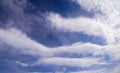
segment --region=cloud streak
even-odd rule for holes
[[[119,37],[120,37],[119,33],[120,31],[118,28],[120,22],[119,21],[120,18],[119,13],[120,15],[119,10],[117,3],[120,1],[114,0],[116,1],[110,0],[103,0],[99,1],[93,0],[86,1],[82,0],[75,0],[73,1],[78,2],[78,5],[79,3],[81,7],[90,12],[95,13],[94,17],[93,18],[85,17],[80,17],[82,16],[75,18],[64,18],[58,14],[54,13],[50,13],[50,16],[48,18],[52,23],[51,27],[52,26],[54,28],[58,28],[60,30],[64,30],[66,32],[83,32],[83,33],[88,35],[99,36],[104,38],[108,44],[115,44],[120,43],[119,41],[120,41]]]
[[[0,38],[1,42],[3,42],[8,45],[13,47],[20,51],[21,53],[26,54],[30,54],[34,56],[34,55],[37,56],[37,55],[40,56],[40,55],[43,56],[49,56],[50,54],[49,50],[44,46],[40,44],[39,44],[35,41],[31,39],[28,37],[26,37],[28,36],[19,30],[14,28],[10,28],[12,29],[6,29],[8,30],[2,29],[0,29]]]
[[[100,65],[99,59],[95,58],[70,58],[56,57],[52,57],[50,58],[46,58],[42,60],[40,60],[36,63],[33,65],[37,64],[36,65],[42,64],[47,65],[52,65],[63,66],[76,67],[90,67],[90,66],[99,64]]]
[[[41,58],[36,62],[32,64],[28,65],[29,66],[34,66],[42,64],[45,65],[52,65],[65,66],[82,67],[88,67],[94,65],[103,65],[107,64],[105,60],[102,60],[104,56],[104,55],[108,55],[112,58],[109,63],[111,63],[115,64],[111,61],[119,61],[120,59],[119,54],[120,50],[118,49],[120,46],[118,45],[114,45],[102,46],[89,43],[77,43],[70,46],[65,46],[53,48],[49,48],[44,46],[39,43],[36,42],[28,37],[27,36],[26,34],[21,32],[20,30],[11,28],[12,29],[6,29],[8,30],[2,29],[0,29],[0,40],[4,43],[12,47],[17,48],[13,50],[20,50],[21,54],[24,54],[36,56],[40,57],[43,56],[43,58]],[[77,54],[81,54],[85,55],[89,54],[93,54],[93,57],[92,56],[90,57],[86,57],[88,56],[81,58],[68,58],[62,57],[60,56],[64,53]],[[94,56],[96,56],[99,55],[101,56],[99,58],[95,58]],[[28,64],[20,63],[26,65]],[[16,63],[19,64],[19,62]],[[59,54],[58,56],[56,55]],[[4,34],[5,33],[7,34]]]

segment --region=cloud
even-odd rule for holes
[[[119,9],[117,3],[119,1],[109,0],[100,0],[102,1],[94,0],[85,1],[83,0],[75,0],[73,1],[78,2],[78,5],[79,3],[81,7],[90,12],[95,13],[94,17],[93,18],[85,17],[80,17],[82,16],[75,18],[64,18],[58,14],[54,13],[50,13],[49,17],[48,18],[52,23],[52,25],[50,25],[54,28],[57,28],[58,30],[62,30],[66,32],[81,32],[88,35],[99,36],[104,38],[108,44],[115,44],[120,43],[120,37],[119,39],[120,35],[119,34],[120,30],[117,28],[120,28],[119,25],[120,21],[119,23],[120,16],[119,16],[120,14]],[[101,11],[103,13],[105,14],[97,13],[96,12],[96,11],[99,12]],[[117,38],[117,42],[116,40]]]
[[[21,53],[26,54],[30,54],[34,56],[50,56],[51,53],[49,51],[46,47],[40,44],[33,40],[28,37],[26,37],[28,36],[19,30],[14,28],[8,29],[6,30],[1,28],[0,31],[0,41],[6,44],[15,48],[17,49],[15,50],[19,50]]]
[[[90,12],[94,11],[92,12],[96,11],[94,12],[101,12],[99,11],[106,13],[106,14],[111,13],[111,9],[115,8],[114,7],[114,2],[118,0],[112,1],[114,0],[100,0],[102,1],[96,0],[86,0],[88,1],[80,0],[71,0],[77,3],[83,8],[88,11]]]
[[[120,34],[120,24],[119,26],[120,20],[119,22],[120,19],[119,14],[120,16],[119,9],[119,2],[116,0],[100,0],[102,1],[96,0],[91,0],[87,1],[83,0],[73,0],[73,1],[78,3],[81,7],[89,12],[94,13],[95,15],[93,18],[85,17],[69,18],[65,18],[55,13],[50,13],[48,17],[47,17],[51,22],[51,24],[52,28],[56,28],[58,31],[71,32],[77,32],[86,34],[91,36],[98,36],[103,38],[106,40],[107,44],[103,46],[94,44],[89,43],[91,42],[85,43],[80,43],[82,42],[75,43],[71,45],[66,45],[58,47],[51,48],[45,46],[31,38],[24,32],[20,29],[16,28],[10,28],[6,29],[0,28],[0,48],[4,44],[11,46],[15,51],[20,52],[20,54],[24,54],[37,57],[38,61],[33,62],[32,64],[28,64],[20,61],[16,61],[15,63],[21,66],[26,67],[37,66],[42,64],[46,66],[51,65],[77,67],[90,67],[94,65],[106,65],[110,66],[115,64],[119,64],[120,58]],[[17,3],[17,7],[15,3],[15,6],[13,0],[9,0],[6,5],[6,1],[3,1],[4,5],[8,7],[10,6],[10,10],[14,12],[11,13],[16,14],[18,14],[19,13],[23,15],[22,19],[24,16],[24,9],[26,6],[26,0],[21,2],[14,2]],[[92,70],[88,71],[81,71],[76,73],[103,73],[101,72],[106,73],[102,70]],[[64,53],[75,54],[79,55],[82,54],[82,57],[78,58],[71,58],[71,56],[69,56],[63,57]],[[117,67],[112,67],[113,73],[118,73],[119,71],[119,66],[115,66]],[[28,21],[29,22],[30,20],[23,21],[24,19],[19,21],[19,17],[18,19],[16,18],[17,21],[16,22],[20,24],[27,24],[24,22]],[[34,16],[33,14],[33,19],[34,19],[39,22],[40,18],[39,16]],[[107,55],[111,58],[107,60],[106,60],[106,55]],[[104,69],[109,71],[109,69],[108,68]],[[10,19],[10,24],[12,24],[12,22]],[[88,54],[92,54],[89,56],[88,58]],[[17,25],[17,24],[13,22],[13,23]],[[104,68],[99,67],[102,69]]]
[[[116,34],[120,33],[118,31],[120,30],[117,30],[117,31],[111,28],[98,20],[90,18],[83,17],[73,18],[67,18],[69,19],[64,18],[57,14],[51,13],[49,17],[48,18],[52,23],[52,25],[50,25],[54,28],[57,28],[57,30],[63,30],[65,32],[81,32],[88,35],[99,36],[104,38],[108,44],[115,44],[119,42],[120,41],[116,41],[116,37],[117,39],[119,35]]]
[[[84,55],[91,54],[94,56],[100,55],[98,56],[110,55],[108,56],[112,57],[113,60],[120,60],[120,59],[119,55],[120,57],[119,51],[120,53],[120,49],[118,48],[120,48],[120,44],[116,45],[108,45],[102,46],[94,44],[88,43],[76,43],[70,46],[64,46],[56,48],[54,48],[50,51],[54,52],[52,53],[56,55],[59,54],[67,53],[76,54],[80,54]]]
[[[94,18],[98,20],[104,24],[104,25],[108,26],[112,29],[114,29],[119,26],[120,20],[119,22],[120,16],[120,11],[119,13],[120,9],[119,7],[120,5],[119,6],[120,1],[118,0],[99,0],[101,1],[97,0],[90,0],[86,1],[82,0],[74,0],[72,1],[78,3],[81,7],[89,12],[91,12],[95,14]]]
[[[29,66],[29,64],[18,61],[15,62],[15,63],[21,66],[25,67]]]
[[[44,56],[42,62],[48,64],[49,64],[49,62],[54,64],[55,65],[59,64],[60,62],[60,65],[67,65],[65,66],[70,65],[68,64],[70,63],[66,64],[62,62],[66,62],[66,63],[69,61],[73,62],[70,64],[72,65],[74,66],[74,64],[80,66],[86,66],[93,65],[90,62],[94,61],[95,64],[97,62],[97,58],[95,62],[95,59],[88,59],[87,61],[86,57],[84,61],[84,59],[77,59],[67,58],[69,59],[65,58],[51,58],[51,57],[47,59],[46,58],[46,57],[51,56],[53,57],[56,56],[57,53],[61,53],[60,54],[66,51],[67,52],[72,53],[72,47],[72,46],[70,47],[66,47],[50,48],[46,47],[29,38],[28,36],[27,38],[27,35],[19,30],[14,28],[10,28],[12,29],[0,29],[0,40],[4,43],[10,46],[15,48],[16,52],[18,49],[20,52],[20,53],[29,55],[38,56],[38,57],[40,56]],[[74,45],[73,48],[76,48],[76,49],[78,50],[76,51],[74,50],[73,52],[76,53],[79,51],[80,54],[80,51],[85,48],[85,44],[81,44],[81,45],[78,44],[78,47],[77,46],[77,45]],[[80,61],[84,62],[86,59],[86,62],[84,63],[80,63],[80,65],[79,65],[76,63]],[[87,48],[87,50],[84,50],[87,52],[91,49]],[[86,45],[86,46],[90,46],[88,45],[90,44]],[[78,49],[77,48],[79,48],[80,48],[82,49]],[[81,52],[82,54],[83,52],[83,51]],[[68,50],[70,49],[71,51]],[[58,62],[53,62],[56,61]],[[17,63],[19,63],[18,61]],[[5,33],[7,34],[4,34]]]
[[[39,60],[36,64],[35,62],[36,65],[41,64],[48,65],[52,65],[63,66],[76,67],[89,67],[90,66],[99,64],[100,65],[99,59],[95,58],[70,58],[56,57],[53,57],[49,58],[45,58],[41,60]]]
[[[90,13],[94,13],[94,15],[91,19],[91,17],[86,17],[80,16],[76,18],[65,18],[56,13],[50,13],[48,17],[48,18],[51,22],[52,23],[51,26],[54,30],[54,27],[57,31],[72,32],[77,32],[86,34],[90,36],[98,36],[104,38],[106,40],[107,44],[103,46],[98,45],[89,43],[77,43],[69,46],[65,46],[57,47],[59,48],[52,51],[57,54],[69,53],[76,54],[80,54],[85,55],[90,53],[92,58],[97,55],[99,55],[101,57],[105,57],[105,55],[108,55],[110,58],[110,60],[106,62],[113,64],[114,65],[116,61],[119,62],[120,60],[120,49],[119,51],[120,45],[120,34],[119,36],[120,30],[120,20],[120,10],[119,5],[120,1],[116,0],[100,0],[102,1],[96,0],[86,0],[88,1],[82,0],[73,0],[71,1],[75,2],[81,6],[79,7],[81,7]],[[107,60],[103,60],[103,62],[105,61]]]
[[[70,53],[75,54],[73,53],[78,54],[82,54],[86,55],[87,54],[100,55],[104,55],[105,53],[103,49],[101,48],[104,47],[99,45],[88,43],[79,43],[81,42],[73,44],[70,46],[63,46],[56,48],[58,49],[54,48],[52,50],[54,54]]]
[[[4,60],[5,63],[9,63],[22,66],[22,67],[26,67],[30,65],[28,64],[20,61],[10,60]]]
[[[89,35],[93,35],[97,36],[102,34],[103,33],[99,33],[103,31],[102,26],[100,22],[96,22],[95,20],[88,18],[83,17],[75,18],[67,18],[69,19],[65,18],[62,17],[58,14],[51,13],[49,17],[48,18],[52,23],[53,25],[50,26],[57,27],[59,31],[60,30],[64,29],[64,31],[68,32],[66,31],[77,32],[81,32],[85,33]],[[89,28],[91,29],[87,29],[87,26],[91,27]],[[96,29],[96,33],[95,31]],[[89,26],[90,25],[92,26]],[[93,28],[95,29],[92,29]]]
[[[2,42],[10,46],[14,47],[16,51],[19,50],[20,52],[20,53],[29,55],[38,56],[38,57],[39,61],[35,62],[36,63],[28,66],[33,66],[41,64],[50,65],[48,64],[56,65],[65,66],[84,67],[88,67],[94,65],[98,65],[105,64],[106,61],[104,60],[102,60],[104,56],[104,55],[108,55],[113,59],[108,63],[112,63],[115,64],[112,61],[119,61],[120,59],[120,53],[119,55],[120,50],[118,49],[120,46],[118,45],[112,45],[102,46],[94,44],[88,43],[77,43],[70,46],[64,46],[53,48],[46,47],[29,38],[26,34],[17,29],[13,28],[9,29],[5,29],[7,30],[1,28],[0,31],[0,38],[1,42]],[[60,57],[63,53],[78,54],[86,55],[88,54],[92,54],[93,56],[87,58],[87,56],[82,58],[74,58]],[[99,60],[97,60],[99,59],[94,57],[98,55],[100,55]],[[22,64],[19,62],[17,62],[17,64]],[[39,58],[41,56],[43,56],[43,58]],[[58,57],[55,56],[59,55],[58,56]],[[7,34],[4,34],[5,33]],[[70,61],[72,62],[69,62]]]

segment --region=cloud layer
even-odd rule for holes
[[[89,36],[97,36],[102,38],[105,39],[106,44],[104,45],[94,44],[90,42],[86,42],[86,43],[79,42],[68,45],[64,45],[57,47],[47,47],[41,43],[37,41],[36,41],[27,34],[28,33],[24,31],[20,28],[17,28],[12,26],[10,27],[6,26],[5,28],[0,28],[0,52],[2,52],[1,50],[7,49],[3,46],[8,46],[13,47],[10,50],[12,49],[17,52],[19,52],[18,54],[23,55],[21,54],[29,55],[29,56],[37,58],[37,60],[31,63],[24,62],[24,61],[15,60],[11,61],[18,65],[25,68],[29,67],[42,66],[52,66],[65,67],[65,71],[62,73],[66,72],[68,67],[77,68],[82,68],[85,70],[78,70],[74,72],[70,71],[68,71],[68,72],[75,73],[119,73],[120,71],[119,69],[120,65],[120,28],[120,24],[119,20],[120,20],[119,4],[120,2],[117,0],[100,0],[102,1],[96,0],[86,0],[88,1],[82,0],[70,0],[76,3],[81,7],[90,13],[94,13],[94,16],[92,17],[79,16],[75,18],[65,18],[60,15],[61,14],[53,13],[54,12],[46,13],[49,15],[44,14],[46,20],[50,27],[48,27],[52,29],[55,31],[69,32],[70,33],[74,32],[81,33],[85,34]],[[8,8],[10,5],[11,14],[13,14],[10,19],[7,20],[11,21],[5,24],[12,24],[11,20],[15,20],[16,22],[13,21],[14,24],[20,23],[19,22],[23,21],[23,23],[29,20],[33,19],[36,21],[39,21],[40,17],[35,15],[30,15],[34,17],[24,21],[18,19],[21,18],[26,17],[27,15],[24,11],[24,10],[28,4],[27,0],[23,1],[23,0],[21,2],[13,0],[9,0],[8,2],[4,1],[2,1],[4,6],[5,4]],[[22,17],[16,14],[21,13]],[[18,7],[16,7],[16,2],[17,4]],[[35,21],[31,21],[30,21],[31,23]],[[14,19],[16,16],[16,20]],[[37,22],[40,24],[41,20],[40,22]],[[0,23],[3,24],[4,26],[4,23]],[[41,37],[40,34],[39,37]]]

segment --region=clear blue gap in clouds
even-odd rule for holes
[[[27,70],[31,72],[53,72],[51,73],[59,71],[64,71],[65,73],[69,73],[71,71],[77,71],[82,70],[80,71],[85,70],[87,69],[85,68],[79,68],[81,67],[77,68],[79,67],[73,67],[61,66],[47,65],[38,65],[40,66],[30,67],[24,68]],[[66,68],[66,71],[63,70]]]
[[[42,26],[43,27],[37,27],[39,26],[35,27],[34,32],[31,32],[30,37],[38,41],[46,46],[51,47],[58,47],[64,45],[62,46],[66,45],[70,45],[78,42],[84,42],[82,43],[88,42],[101,45],[105,45],[105,40],[102,38],[101,37],[89,36],[82,33],[73,32],[69,32],[55,31],[56,30],[50,31],[50,29],[47,29]],[[39,29],[36,29],[37,28]]]
[[[30,2],[31,3],[36,7],[34,11],[37,10],[35,11],[39,10],[44,13],[45,12],[52,12],[59,13],[61,16],[66,17],[76,17],[80,16],[93,17],[94,15],[94,13],[90,13],[85,10],[78,5],[78,4],[73,2],[70,0],[44,0],[46,1],[42,0],[29,0]]]
[[[7,20],[9,16],[2,6],[0,2],[0,27],[5,27],[5,24],[4,23],[6,22],[6,18]],[[3,26],[3,24],[4,24],[4,25]]]

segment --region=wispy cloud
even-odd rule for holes
[[[44,56],[50,56],[50,52],[49,51],[46,47],[41,44],[40,44],[33,40],[28,37],[26,37],[28,36],[19,30],[14,28],[10,28],[12,29],[8,29],[6,30],[4,29],[0,29],[0,40],[6,44],[15,48],[17,49],[15,50],[19,50],[21,53],[26,54],[30,54],[34,56],[35,55],[36,56],[38,55],[41,56],[39,55]]]
[[[62,67],[60,66],[77,67],[89,68],[96,65],[97,66],[99,66],[100,70],[94,68],[91,70],[76,72],[73,73],[107,73],[105,72],[111,73],[109,72],[115,73],[119,73],[119,65],[114,66],[110,68],[104,67],[103,69],[101,66],[111,66],[115,64],[120,64],[120,33],[119,35],[120,31],[120,21],[119,1],[117,0],[100,0],[102,1],[96,0],[87,0],[89,1],[81,0],[70,0],[74,2],[75,2],[81,6],[84,9],[91,13],[92,13],[96,14],[92,18],[80,16],[76,18],[65,18],[56,13],[47,13],[50,15],[45,15],[45,17],[47,17],[51,23],[50,24],[51,27],[54,28],[59,31],[59,30],[65,32],[76,32],[86,34],[89,36],[98,36],[103,38],[106,40],[107,44],[103,46],[97,44],[93,44],[89,42],[85,43],[78,42],[71,45],[66,45],[58,47],[51,48],[45,46],[31,38],[21,29],[13,27],[7,27],[6,29],[2,28],[0,28],[0,48],[3,44],[13,47],[11,48],[20,53],[17,54],[24,54],[36,57],[37,59],[37,61],[35,61],[30,64],[26,62],[16,61],[14,61],[15,63],[21,66],[26,67],[38,66],[43,65],[47,66],[52,65]],[[27,0],[23,1],[23,0],[21,2],[13,0],[9,0],[8,2],[6,1],[2,1],[7,8],[10,9],[11,15],[11,17],[8,23],[11,24],[12,24],[12,20],[17,16],[18,17],[20,17],[14,21],[13,21],[13,25],[14,24],[20,23],[24,25],[28,20],[28,22],[33,19],[33,20],[35,20],[40,24],[41,20],[39,23],[40,17],[36,15],[34,17],[34,14],[32,19],[32,15],[30,18],[30,19],[23,21],[25,19],[21,20],[18,19],[23,18],[27,15],[24,12],[25,7],[26,9],[27,4]],[[82,57],[72,57],[71,59],[71,56],[61,56],[65,54],[65,53],[70,54],[82,55]],[[106,56],[108,56],[111,58],[106,60]],[[19,12],[22,16],[18,15]],[[17,6],[16,4],[17,2]]]
[[[42,64],[45,65],[52,65],[65,66],[82,67],[88,67],[94,65],[103,65],[107,64],[105,60],[102,60],[104,56],[105,55],[109,55],[111,58],[110,62],[107,62],[111,64],[111,63],[114,64],[114,61],[119,61],[120,59],[119,54],[120,50],[118,49],[120,46],[118,45],[111,45],[103,46],[87,43],[77,43],[70,46],[65,46],[53,48],[49,48],[44,46],[39,43],[36,42],[28,37],[27,36],[26,34],[21,32],[21,31],[17,29],[13,29],[13,28],[11,29],[6,29],[8,30],[2,29],[0,31],[0,40],[8,45],[10,45],[10,46],[15,48],[15,50],[20,50],[21,54],[25,54],[30,55],[37,56],[38,58],[38,61],[32,64],[27,65],[29,66],[33,66]],[[82,55],[89,54],[89,53],[94,55],[90,57],[85,56],[87,57],[79,58],[73,58],[61,57],[62,53],[67,53],[74,54],[72,53],[79,54],[84,54]],[[17,64],[24,65],[22,64],[26,65],[28,64],[17,62]],[[97,58],[94,57],[98,55],[99,55],[101,56]],[[57,54],[59,54],[58,58],[57,56],[56,58]],[[43,58],[39,58],[41,56],[43,56]],[[7,34],[4,34],[5,33]]]
[[[86,1],[82,0],[74,0],[76,1],[81,5],[79,6],[83,6],[82,7],[90,12],[95,13],[95,16],[92,18],[84,17],[80,17],[82,16],[75,18],[68,18],[68,19],[63,17],[58,14],[54,13],[50,13],[50,16],[48,18],[53,24],[53,28],[58,28],[59,30],[63,30],[67,32],[67,31],[78,32],[83,32],[85,34],[89,35],[100,36],[104,38],[107,42],[109,44],[115,44],[119,43],[119,36],[120,36],[119,34],[120,30],[118,29],[119,27],[119,22],[120,24],[119,20],[120,18],[119,13],[120,15],[119,11],[118,4],[117,6],[118,1],[104,0],[99,1],[93,0]],[[116,40],[117,38],[117,42]]]
[[[37,63],[33,64],[33,65],[37,64],[36,65],[42,64],[47,65],[52,65],[63,66],[76,67],[90,67],[90,66],[99,64],[100,65],[99,59],[95,58],[70,58],[56,57],[52,57],[50,58],[46,58],[38,61]]]

